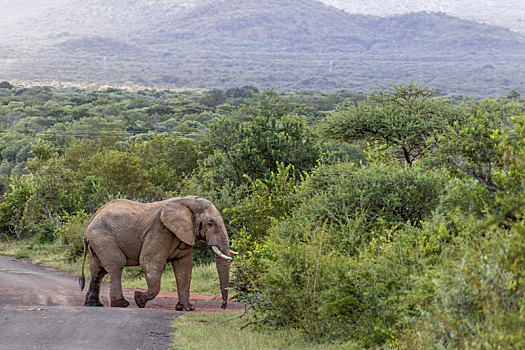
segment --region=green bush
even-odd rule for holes
[[[298,187],[299,177],[294,166],[290,164],[286,166],[282,163],[277,163],[277,172],[271,172],[268,180],[250,180],[250,187],[249,189],[251,196],[241,204],[225,210],[232,215],[231,224],[239,229],[243,229],[250,234],[255,241],[260,241],[267,237],[267,231],[275,221],[284,217],[291,213],[296,204],[295,192]]]
[[[480,185],[476,180],[467,178],[462,180],[455,178],[451,178],[447,183],[444,190],[444,194],[440,201],[438,208],[439,212],[443,213],[460,212],[466,215],[478,218],[482,218],[483,217],[494,208],[494,195],[483,186]]]
[[[9,238],[14,237],[21,239],[24,235],[24,226],[22,221],[26,204],[34,191],[34,187],[29,178],[22,177],[21,179],[11,178],[10,191],[4,195],[0,204],[0,230],[4,236]]]
[[[274,223],[291,214],[296,204],[295,196],[298,180],[298,175],[293,165],[286,166],[280,162],[277,166],[277,172],[272,172],[268,180],[260,180],[250,181],[250,197],[241,204],[225,210],[231,217],[230,223],[236,229],[236,233],[233,237],[233,248],[241,253],[234,261],[231,286],[242,298],[249,300],[253,297],[253,293],[258,289],[258,279],[265,269],[264,261],[273,255],[266,245],[268,230]]]
[[[241,260],[235,263],[234,285],[259,311],[265,323],[275,327],[291,327],[301,330],[308,338],[320,341],[330,341],[343,338],[358,342],[364,347],[373,347],[385,344],[396,344],[399,340],[398,336],[410,323],[420,302],[427,300],[433,289],[417,278],[425,269],[424,261],[433,261],[449,238],[439,223],[427,225],[426,220],[439,204],[444,179],[440,173],[425,171],[417,167],[406,168],[385,164],[370,164],[367,168],[345,163],[318,167],[294,192],[292,199],[298,202],[281,216],[265,215],[264,207],[253,206],[251,212],[263,214],[259,220],[256,215],[250,217],[252,228],[258,239],[250,246],[251,232],[241,232],[236,242],[241,250],[246,249]],[[422,283],[425,287],[418,290],[418,283]]]
[[[44,243],[53,241],[55,237],[55,233],[56,227],[52,225],[47,221],[40,221],[27,226],[24,229],[27,236],[35,238],[37,242]]]
[[[82,211],[69,215],[64,216],[64,221],[61,227],[56,230],[56,234],[60,239],[61,243],[66,247],[68,257],[73,260],[83,255],[84,244],[83,239],[84,233],[90,219],[90,216]]]
[[[363,214],[367,224],[362,228],[373,229],[377,225],[381,226],[385,223],[391,225],[409,222],[416,225],[431,215],[432,211],[437,207],[443,190],[444,178],[439,172],[425,170],[416,166],[410,168],[386,164],[371,164],[366,167],[359,167],[350,163],[341,163],[333,166],[322,166],[316,169],[306,180],[298,194],[298,198],[302,204],[297,210],[319,224],[326,223],[340,227],[345,225],[349,220],[353,220],[358,212]]]
[[[336,243],[341,230],[306,223],[302,225],[278,225],[272,230],[268,246],[273,254],[271,259],[265,260],[266,268],[260,279],[258,294],[251,300],[261,315],[264,323],[274,327],[292,327],[303,332],[308,339],[326,343],[338,339],[350,339],[363,347],[396,346],[403,332],[410,328],[419,314],[419,308],[431,299],[435,288],[425,276],[432,276],[432,270],[427,268],[427,264],[437,263],[441,249],[434,249],[439,242],[439,231],[432,226],[419,228],[408,225],[382,237],[375,237],[352,256],[345,254],[344,249]],[[301,237],[300,241],[291,237]]]
[[[521,112],[511,119],[512,123],[512,127],[505,130],[499,131],[493,134],[493,138],[497,140],[499,150],[503,156],[502,162],[506,170],[505,175],[505,184],[506,191],[498,193],[499,197],[498,202],[505,212],[505,216],[523,219],[525,203],[525,113]]]
[[[321,228],[312,228],[312,231],[302,232],[307,237],[304,242],[297,244],[292,244],[278,237],[274,238],[278,241],[271,244],[274,254],[273,259],[266,261],[267,267],[259,285],[260,295],[253,301],[256,309],[263,312],[265,323],[275,327],[290,326],[302,330],[312,339],[321,337],[325,340],[339,337],[334,333],[336,328],[330,329],[336,324],[330,324],[331,320],[323,315],[323,309],[326,302],[326,292],[337,285],[339,281],[343,279],[349,265],[348,259],[337,255],[331,248],[329,244],[329,232]]]
[[[478,245],[458,246],[446,255],[442,265],[435,266],[438,270],[433,279],[435,290],[434,297],[421,307],[421,312],[412,329],[407,329],[403,339],[403,348],[433,348],[437,349],[448,348],[491,349],[520,349],[525,347],[525,296],[524,251],[525,227],[523,223],[516,224],[509,232],[496,226],[487,227],[482,220],[477,227],[482,234],[491,238]]]

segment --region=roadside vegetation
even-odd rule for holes
[[[223,334],[242,341],[243,348],[249,348],[242,335],[273,348],[321,348],[525,348],[525,113],[525,101],[516,92],[500,98],[472,99],[459,96],[436,96],[430,88],[404,83],[366,95],[348,92],[280,94],[247,86],[198,94],[148,90],[132,92],[114,89],[90,92],[80,90],[60,91],[45,87],[22,88],[4,84],[0,91],[0,172],[1,176],[0,227],[2,252],[79,272],[82,249],[82,235],[91,214],[105,202],[119,197],[149,202],[175,196],[196,195],[211,199],[223,214],[234,247],[241,254],[233,260],[231,292],[251,307],[246,316],[224,323],[236,313],[188,315],[177,321],[176,348],[205,348]],[[209,250],[203,244],[195,247],[195,268],[192,289],[205,293],[218,291]],[[126,269],[127,286],[144,284],[140,269]],[[175,284],[168,269],[161,288],[173,289]],[[212,336],[201,336],[213,329]]]

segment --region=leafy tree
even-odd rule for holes
[[[37,236],[41,239],[47,239],[52,238],[53,231],[61,226],[63,216],[67,214],[76,212],[80,209],[81,203],[79,193],[79,185],[75,178],[73,171],[64,166],[64,162],[62,158],[51,158],[37,170],[31,181],[32,191],[25,205],[22,221],[25,229],[31,234]]]
[[[139,159],[142,168],[146,170],[146,176],[153,185],[157,186],[165,191],[174,191],[180,187],[180,184],[185,177],[190,175],[197,166],[197,162],[199,158],[196,147],[198,142],[190,139],[176,139],[168,137],[164,135],[154,135],[151,140],[146,140],[138,139],[130,146],[131,154]]]
[[[209,107],[214,108],[221,104],[223,104],[226,100],[226,96],[223,90],[219,89],[212,89],[204,94],[199,100],[199,104],[200,103],[205,106]]]
[[[38,169],[45,165],[50,159],[58,157],[58,148],[48,142],[41,139],[37,139],[31,146],[31,153],[35,156],[28,162],[27,167],[32,173],[36,173]]]
[[[126,152],[115,150],[108,150],[96,154],[85,161],[82,168],[86,169],[86,174],[94,176],[98,185],[102,187],[108,198],[116,197],[120,196],[137,199],[151,194],[151,185],[147,177],[145,170],[141,167],[140,160],[135,156]]]
[[[490,191],[499,191],[503,189],[507,170],[504,164],[502,151],[498,146],[498,140],[493,135],[500,130],[508,129],[512,116],[519,116],[523,114],[519,108],[492,100],[485,100],[481,102],[473,102],[463,105],[460,117],[453,123],[448,124],[440,135],[430,141],[430,145],[435,148],[435,154],[434,161],[443,164],[454,173],[471,176]]]
[[[308,170],[314,166],[319,155],[319,151],[309,134],[304,117],[288,113],[291,107],[273,92],[265,92],[260,98],[257,105],[239,109],[232,115],[221,118],[212,122],[204,137],[204,148],[205,152],[212,155],[203,161],[201,170],[209,175],[205,176],[212,181],[207,186],[221,186],[229,182],[236,184],[244,183],[243,176],[247,176],[252,179],[267,178],[271,172],[277,170],[277,162],[288,164],[293,164],[298,171]],[[224,159],[223,169],[218,169],[215,162]]]
[[[11,178],[9,186],[10,191],[8,193],[4,194],[0,203],[0,230],[1,234],[8,237],[13,235],[17,238],[22,239],[24,231],[23,218],[26,204],[33,192],[33,188],[31,179],[26,177],[21,178]]]
[[[9,89],[9,90],[13,88],[13,85],[11,84],[7,81],[4,81],[0,82],[0,88],[5,89]]]
[[[429,88],[411,84],[405,85],[394,85],[392,91],[375,91],[366,101],[358,103],[358,105],[348,104],[340,108],[328,118],[324,127],[327,136],[336,140],[347,142],[361,140],[365,140],[376,144],[383,149],[392,151],[400,158],[410,165],[422,157],[428,150],[426,142],[428,138],[441,132],[450,120],[455,118],[455,111],[437,101],[432,99],[433,93]]]

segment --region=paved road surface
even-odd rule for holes
[[[56,349],[108,349],[169,349],[172,329],[169,324],[177,312],[157,309],[134,309],[69,307],[61,306],[0,306],[0,349],[11,350]]]
[[[17,260],[9,256],[0,256],[0,349],[20,350],[46,349],[168,349],[173,330],[170,326],[171,321],[183,312],[174,311],[177,299],[175,292],[162,291],[157,298],[149,302],[144,310],[136,308],[133,298],[134,289],[127,289],[123,292],[131,305],[127,308],[92,308],[82,307],[86,291],[80,292],[77,277],[67,275],[54,269],[33,265],[27,262]],[[209,297],[193,295],[189,298],[195,301],[197,310],[205,311],[220,310],[220,302],[211,301]],[[101,300],[105,305],[109,305],[109,287],[106,283],[101,290]],[[229,308],[240,308],[243,306],[229,302]]]

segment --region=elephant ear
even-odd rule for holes
[[[163,224],[171,231],[182,241],[187,244],[193,246],[195,243],[196,236],[195,231],[195,216],[191,209],[179,200],[173,200],[164,205],[161,211],[160,217]]]

